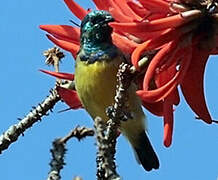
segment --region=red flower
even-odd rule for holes
[[[139,61],[143,56],[153,52],[154,56],[148,65],[147,70],[143,78],[138,80],[141,89],[136,92],[141,97],[143,105],[154,114],[160,116],[164,116],[164,142],[165,146],[169,146],[172,142],[173,122],[173,106],[178,105],[180,100],[178,90],[178,86],[180,85],[184,96],[191,109],[196,113],[199,118],[210,124],[212,120],[206,105],[204,94],[203,81],[205,66],[210,54],[218,54],[217,34],[218,16],[218,2],[215,0],[117,0],[93,0],[96,5],[97,9],[108,10],[117,21],[109,24],[115,29],[112,35],[114,44],[118,46],[123,52],[131,55],[131,61],[138,71],[144,70],[138,66]],[[43,25],[39,27],[52,35],[47,35],[49,39],[62,48],[71,52],[74,58],[79,48],[79,28],[63,25]],[[69,8],[78,18],[82,19],[89,12],[71,0],[64,0]]]
[[[64,101],[71,109],[75,109],[82,108],[82,105],[76,91],[69,88],[65,88],[60,86],[57,86],[57,91],[60,96]],[[72,81],[74,80],[74,76],[73,74],[65,73],[60,73],[43,70],[39,70],[42,72],[53,76],[60,79],[64,79]]]

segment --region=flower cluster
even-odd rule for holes
[[[183,94],[188,104],[198,117],[207,123],[213,123],[205,101],[203,82],[205,66],[207,62],[209,55],[218,53],[217,33],[218,25],[218,0],[119,0],[93,0],[97,9],[109,11],[116,21],[109,24],[114,30],[112,35],[113,43],[131,57],[131,62],[139,72],[142,72],[143,76],[139,78],[138,82],[140,87],[137,93],[145,107],[154,114],[158,116],[163,116],[164,122],[164,145],[168,147],[172,143],[173,123],[173,106],[179,104],[180,99],[178,91],[178,86],[180,86]],[[52,35],[46,35],[50,40],[60,47],[70,52],[75,58],[79,48],[80,28],[66,25],[42,25],[39,27]],[[73,14],[82,20],[90,10],[86,10],[72,0],[64,0],[66,4]],[[78,98],[76,98],[75,106],[71,100],[69,104],[69,99],[74,97],[61,89],[60,95],[67,100],[69,105],[73,108],[78,107]],[[140,59],[146,56],[150,56],[152,53],[152,57],[147,67],[140,67]],[[71,90],[74,96],[75,92]],[[67,99],[62,96],[67,96]]]

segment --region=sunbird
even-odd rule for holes
[[[98,116],[102,118],[105,122],[109,119],[106,113],[106,109],[110,106],[114,104],[114,100],[117,82],[116,76],[119,66],[122,62],[126,62],[124,54],[113,44],[111,35],[113,30],[108,23],[114,21],[113,17],[107,11],[99,10],[91,12],[85,16],[81,23],[80,48],[76,59],[75,70],[75,87],[83,106],[93,119],[93,120]],[[121,122],[120,131],[128,140],[134,149],[137,159],[145,169],[148,171],[159,168],[159,160],[146,134],[145,120],[145,116],[143,112],[140,99],[136,94],[136,86],[133,82],[128,90],[128,95],[129,111],[131,112],[132,118]]]

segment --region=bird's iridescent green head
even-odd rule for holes
[[[89,43],[93,44],[94,43],[95,44],[107,42],[112,42],[111,36],[112,30],[112,28],[107,24],[110,22],[114,21],[113,17],[111,16],[109,12],[101,10],[95,10],[97,11],[93,11],[86,15],[81,24],[81,34],[80,39],[81,45]]]

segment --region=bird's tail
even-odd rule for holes
[[[140,133],[137,139],[137,141],[138,142],[134,143],[133,147],[136,153],[136,159],[141,163],[145,170],[149,171],[153,169],[158,169],[159,167],[159,161],[157,156],[147,136],[145,131],[144,131]]]

